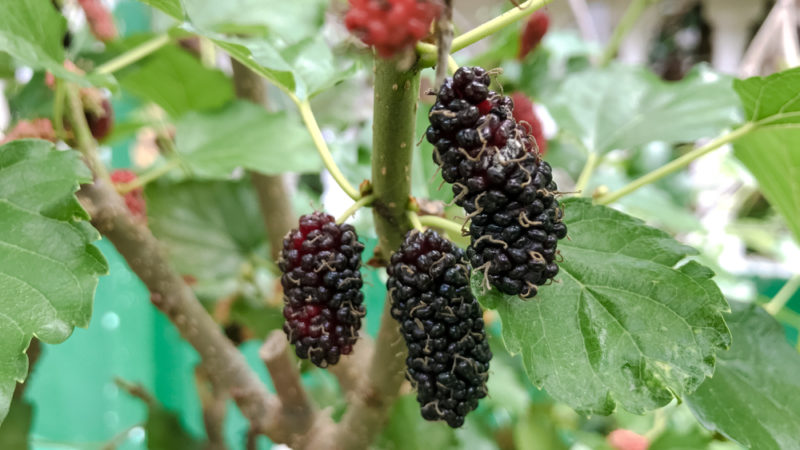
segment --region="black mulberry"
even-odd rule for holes
[[[337,225],[333,217],[324,213],[317,212],[300,217],[298,229],[292,230],[284,239],[279,266],[283,274],[281,280],[284,291],[284,329],[299,358],[306,358],[319,367],[336,364],[341,356],[352,352],[365,311],[363,304],[362,281],[360,270],[361,256],[364,246],[359,242],[354,228],[349,224]]]
[[[407,234],[400,250],[393,254],[388,268],[389,278],[387,285],[392,299],[391,314],[399,322],[408,350],[406,377],[416,389],[422,415],[427,420],[444,420],[452,427],[461,427],[466,415],[477,407],[478,400],[486,396],[489,362],[492,356],[485,334],[481,308],[470,290],[468,267],[461,249],[431,230],[421,233],[413,229]]]
[[[465,209],[471,221],[469,229],[471,240],[467,255],[474,270],[481,271],[486,281],[504,293],[529,298],[536,295],[538,287],[557,275],[557,242],[566,236],[567,231],[556,196],[557,186],[553,180],[551,167],[541,159],[529,128],[513,120],[513,100],[489,90],[489,73],[480,67],[461,67],[452,78],[444,81],[429,115],[431,124],[426,133],[428,140],[435,145],[434,160],[441,167],[443,178],[453,184],[454,201]]]

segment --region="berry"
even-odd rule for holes
[[[534,108],[534,105],[526,95],[520,92],[516,92],[511,95],[514,105],[512,113],[515,120],[520,123],[524,122],[530,125],[530,133],[534,138],[540,155],[545,156],[548,144],[543,132],[543,128]]]
[[[489,363],[492,356],[485,333],[481,309],[471,291],[469,284],[470,272],[461,249],[432,230],[421,232],[414,230],[407,233],[400,249],[392,255],[387,271],[389,275],[387,286],[392,298],[391,315],[400,323],[401,331],[408,349],[406,377],[416,389],[422,415],[427,420],[445,420],[450,427],[461,427],[466,415],[477,407],[478,400],[486,396]]]
[[[341,356],[352,352],[365,311],[363,304],[362,281],[360,271],[361,257],[364,247],[358,240],[355,229],[349,224],[337,225],[333,217],[324,213],[317,212],[300,217],[299,228],[290,231],[284,239],[279,266],[282,272],[281,282],[284,290],[284,331],[295,348],[298,357],[306,359],[320,367],[336,364]]]
[[[558,273],[556,258],[558,240],[564,238],[567,232],[556,197],[557,186],[553,180],[551,167],[539,157],[534,139],[525,125],[516,122],[512,117],[513,100],[488,90],[490,80],[487,72],[481,68],[461,67],[452,78],[444,81],[429,115],[431,124],[426,133],[428,140],[435,146],[434,159],[441,168],[443,178],[454,186],[455,203],[465,208],[471,221],[469,229],[471,241],[466,253],[473,268],[482,271],[486,282],[506,294],[529,298],[536,295],[538,286],[543,285]]]
[[[518,59],[522,60],[531,52],[536,49],[547,32],[549,27],[549,17],[547,13],[543,11],[537,11],[531,15],[526,23],[520,37],[520,46],[518,55]]]
[[[143,189],[139,187],[124,194],[123,198],[128,209],[132,216],[140,220],[147,221],[146,209],[146,205],[143,193]],[[110,176],[112,182],[116,185],[129,183],[134,181],[137,177],[135,173],[129,170],[118,169],[113,171]]]
[[[412,47],[429,33],[432,21],[439,15],[442,6],[435,0],[350,0],[350,7],[345,17],[345,25],[352,33],[360,38],[365,44],[374,46],[380,57],[388,58],[399,52]]]
[[[112,15],[109,11],[103,4],[101,0],[77,0],[83,10],[90,29],[92,33],[99,41],[108,42],[116,38],[118,35],[117,29]]]
[[[56,141],[55,131],[50,119],[41,118],[30,120],[20,120],[0,141],[0,145],[14,140],[30,138],[47,140],[52,142]]]
[[[85,102],[85,116],[90,129],[93,136],[96,140],[101,141],[109,135],[113,124],[113,110],[110,101],[106,98],[101,98],[98,105],[90,106],[89,102]]]

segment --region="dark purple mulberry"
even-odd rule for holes
[[[452,184],[456,204],[464,207],[471,221],[469,229],[471,240],[467,255],[474,270],[482,272],[486,281],[506,294],[529,298],[536,295],[538,287],[557,275],[557,242],[566,236],[567,231],[556,196],[557,186],[553,180],[551,167],[540,158],[535,141],[527,127],[513,120],[513,100],[489,90],[489,74],[480,67],[461,67],[452,78],[444,81],[429,115],[430,125],[426,134],[429,141],[435,145],[434,160],[442,169],[443,178]]]
[[[391,314],[400,323],[401,331],[408,348],[406,377],[416,389],[422,415],[427,420],[444,420],[452,427],[461,427],[466,415],[477,407],[478,400],[486,396],[489,362],[492,356],[485,334],[481,308],[470,290],[469,281],[469,269],[461,249],[431,230],[421,233],[413,229],[406,236],[401,248],[393,254],[388,268],[389,278],[387,285],[392,299]]]
[[[299,358],[306,358],[319,367],[336,364],[341,356],[352,352],[365,311],[363,304],[362,281],[360,272],[361,256],[364,246],[359,242],[354,228],[349,224],[337,225],[333,217],[324,213],[317,212],[300,217],[298,229],[292,230],[284,239],[279,266],[283,274],[281,280],[284,291],[284,329]]]

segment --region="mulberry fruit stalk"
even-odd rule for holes
[[[427,420],[445,420],[450,427],[460,427],[468,413],[477,407],[478,400],[486,396],[489,363],[492,356],[485,334],[481,308],[472,293],[469,284],[470,272],[461,249],[431,230],[423,232],[413,230],[408,232],[400,249],[392,255],[388,268],[389,278],[387,285],[392,300],[391,315],[400,323],[401,331],[408,348],[406,377],[416,389],[422,416]]]
[[[300,217],[299,228],[290,231],[284,239],[279,267],[282,272],[281,281],[284,291],[284,331],[295,348],[298,357],[309,360],[320,368],[337,363],[341,356],[352,352],[365,311],[363,304],[362,281],[360,271],[361,257],[364,247],[358,240],[355,229],[349,224],[337,225],[333,217],[324,213],[317,212]]]
[[[557,190],[549,164],[542,160],[528,124],[516,122],[513,117],[513,100],[489,90],[490,77],[487,71],[479,67],[461,67],[452,78],[445,80],[429,113],[430,125],[426,133],[428,139],[434,146],[434,160],[441,167],[443,179],[453,184],[454,202],[463,207],[471,220],[469,227],[470,241],[467,256],[474,270],[481,272],[486,283],[506,294],[529,298],[537,295],[537,288],[552,279],[558,272],[556,261],[558,240],[566,237],[567,231],[556,196]]]

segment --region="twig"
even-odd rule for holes
[[[453,40],[453,30],[452,17],[453,11],[452,4],[452,0],[443,0],[443,9],[441,14],[436,23],[437,53],[437,62],[436,67],[434,88],[438,90],[446,77],[448,68],[450,64],[449,58],[451,45]]]
[[[88,125],[78,87],[72,84],[65,85],[67,104],[68,102],[67,114],[73,130],[77,143],[78,150],[80,150],[86,160],[88,166],[97,178],[108,181],[109,177],[107,170],[97,155],[96,148],[96,143],[91,133]]]
[[[704,145],[693,150],[655,170],[633,181],[619,190],[602,196],[596,200],[596,203],[606,205],[612,203],[646,185],[654,182],[685,167],[693,161],[710,152],[734,141],[756,129],[759,126],[752,122],[748,122],[739,128],[733,131],[720,136]]]
[[[301,383],[300,374],[295,363],[290,356],[288,343],[285,335],[280,329],[271,332],[259,350],[259,355],[269,372],[277,394],[284,406],[284,413],[291,417],[289,422],[297,426],[295,432],[305,433],[311,426],[314,419],[314,410]]]
[[[213,383],[230,393],[244,415],[258,431],[269,436],[274,442],[290,442],[286,432],[287,424],[283,421],[281,402],[267,391],[240,353],[227,338],[202,305],[180,275],[171,268],[159,243],[147,227],[131,217],[122,199],[110,185],[101,179],[92,184],[83,186],[79,192],[79,199],[91,216],[93,225],[110,240],[150,291],[152,303],[164,313],[199,354]]]
[[[783,54],[787,67],[797,67],[800,63],[800,48],[798,48],[797,24],[796,4],[795,0],[780,0],[780,4],[782,8],[782,24],[781,29]]]
[[[227,446],[225,442],[224,433],[224,424],[226,415],[228,394],[225,391],[211,381],[207,372],[202,363],[195,366],[195,372],[196,384],[201,404],[203,415],[203,420],[208,441],[206,450],[226,450]]]
[[[769,53],[769,48],[775,45],[779,41],[775,38],[780,31],[782,21],[781,16],[782,6],[780,2],[775,4],[752,40],[741,61],[739,72],[740,76],[746,77],[758,75],[762,63]]]
[[[277,260],[280,254],[283,237],[296,225],[296,217],[282,175],[268,175],[257,172],[251,170],[250,177],[258,197],[260,210],[269,239],[271,256],[273,260]],[[263,79],[256,73],[237,60],[232,58],[232,62],[234,85],[237,97],[248,100],[259,105],[266,106],[267,102],[267,95]]]

